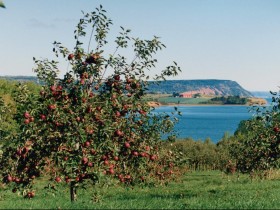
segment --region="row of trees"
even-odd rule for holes
[[[206,103],[210,103],[227,104],[239,104],[243,105],[247,103],[248,101],[248,99],[243,97],[237,96],[223,96],[221,97],[216,97],[211,99]]]
[[[190,138],[179,140],[170,145],[166,146],[177,154],[181,154],[180,159],[176,162],[189,170],[224,170],[227,164],[231,157],[226,146],[225,146],[223,142],[218,144],[214,144],[209,138],[204,141],[198,140],[194,140]]]

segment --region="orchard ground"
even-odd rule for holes
[[[265,180],[255,179],[251,180],[248,175],[226,175],[222,172],[218,171],[200,171],[196,172],[189,172],[185,173],[181,180],[177,180],[176,182],[172,182],[165,186],[149,187],[143,187],[126,188],[121,186],[117,187],[88,186],[88,188],[79,190],[79,199],[72,204],[69,199],[69,189],[64,187],[57,187],[57,191],[51,190],[39,190],[39,188],[44,188],[47,182],[42,180],[37,184],[36,195],[33,199],[26,199],[16,193],[14,193],[2,186],[0,189],[0,209],[81,209],[85,208],[96,209],[176,209],[194,208],[196,209],[211,208],[229,208],[238,209],[242,208],[251,209],[274,209],[279,208],[280,204],[279,194],[280,192],[279,171],[274,173],[274,177]]]

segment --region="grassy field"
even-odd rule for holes
[[[276,209],[280,208],[280,201],[279,197],[280,191],[280,184],[279,180],[255,180],[251,181],[248,176],[242,175],[238,181],[236,174],[232,176],[227,176],[218,171],[211,171],[209,172],[188,172],[180,181],[171,183],[166,186],[160,186],[153,188],[144,188],[136,187],[133,189],[128,189],[121,187],[98,188],[94,190],[92,187],[85,189],[78,190],[78,201],[72,204],[69,200],[69,192],[67,188],[60,188],[55,193],[45,190],[36,190],[36,197],[30,200],[22,198],[21,196],[0,187],[0,209],[66,209],[70,208],[75,209],[135,209],[178,209],[193,208],[198,209],[221,208],[234,209],[238,208],[255,209]]]
[[[173,97],[169,94],[148,94],[146,97],[147,100],[150,101],[154,101],[159,102],[162,104],[187,104],[191,105],[194,104],[199,104],[205,102],[206,102],[212,98],[213,97],[209,97],[193,98],[189,98]]]
[[[159,99],[158,97],[158,102],[159,102],[163,104],[173,103],[178,104],[200,104],[201,102],[205,102],[209,100],[211,98],[188,98],[172,97],[160,97]]]

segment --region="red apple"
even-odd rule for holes
[[[109,173],[113,175],[115,172],[113,168],[110,168],[109,171]]]
[[[104,154],[101,158],[103,161],[108,159],[109,158],[105,155]]]
[[[23,155],[24,154],[28,153],[29,149],[30,148],[24,147],[22,151]]]
[[[82,163],[85,164],[89,163],[88,162],[88,158],[87,157],[83,157],[82,159]]]
[[[114,136],[123,136],[123,132],[119,130],[116,130],[114,134],[116,135]]]
[[[118,111],[116,111],[115,115],[118,119],[121,115],[122,114]]]
[[[56,86],[52,85],[51,87],[50,85],[50,89],[52,92],[56,91]]]
[[[115,80],[119,81],[120,79],[120,75],[115,75],[114,78]]]
[[[131,179],[131,176],[129,175],[127,175],[123,178],[127,179]]]
[[[30,118],[30,116],[29,112],[25,112],[24,115],[24,116],[26,119]]]
[[[94,155],[97,153],[94,149],[91,149],[90,152],[93,156]]]
[[[28,198],[33,198],[35,195],[35,193],[33,192],[28,192],[27,195]]]
[[[55,181],[59,183],[60,181],[61,183],[61,178],[60,177],[56,177],[55,180]]]
[[[68,56],[68,60],[72,60],[74,58],[74,54],[69,54]]]
[[[150,160],[152,161],[156,160],[156,155],[150,155]]]
[[[41,120],[45,120],[46,118],[47,117],[43,114],[40,115]]]
[[[19,148],[16,152],[16,153],[18,156],[22,154],[22,150]]]
[[[130,146],[129,142],[125,142],[124,145],[126,148],[130,148]]]
[[[10,182],[14,181],[13,180],[13,177],[9,175],[7,177],[7,181]]]
[[[30,122],[30,120],[29,119],[25,119],[24,122],[25,124],[29,124]]]
[[[274,132],[278,133],[280,130],[280,128],[279,127],[275,127],[273,128]]]
[[[47,107],[51,110],[52,110],[56,109],[56,105],[55,104],[51,104]]]
[[[132,155],[136,157],[140,154],[136,151],[133,151],[132,154]]]
[[[92,144],[88,141],[87,141],[84,143],[84,147],[88,147]]]
[[[68,183],[72,180],[68,177],[65,177],[65,182]]]
[[[124,106],[123,104],[123,109],[126,110],[130,107],[126,104]]]
[[[94,93],[92,92],[90,92],[89,97],[91,97],[91,99],[94,95]]]
[[[93,134],[95,132],[91,129],[90,129],[86,131],[88,132],[86,133],[90,134]]]
[[[17,183],[20,183],[22,181],[18,178],[14,178],[14,180],[13,181]]]

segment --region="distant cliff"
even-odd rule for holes
[[[253,94],[246,90],[237,83],[237,82],[229,80],[216,80],[213,79],[209,80],[172,80],[162,81],[159,85],[151,83],[148,88],[148,92],[151,93],[167,94],[180,93],[188,93],[192,94],[195,93],[199,93],[203,95],[226,96],[254,97],[253,96]]]
[[[152,83],[151,81],[147,91],[149,93],[169,94],[190,92],[188,93],[192,94],[199,93],[203,95],[224,96],[232,96],[249,97],[253,97],[253,94],[240,86],[237,82],[229,80],[216,80],[213,79],[209,80],[172,80],[162,81],[159,85]],[[23,81],[30,81],[38,83],[37,77],[33,76],[0,76],[0,79],[5,79],[18,81],[22,82]]]

